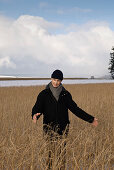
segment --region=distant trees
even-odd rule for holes
[[[109,68],[108,69],[110,70],[111,76],[114,80],[114,45],[112,48],[112,52],[110,53],[110,57]]]

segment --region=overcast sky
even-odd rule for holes
[[[0,75],[14,75],[38,77],[50,77],[50,74],[56,69],[60,69],[64,72],[64,77],[79,77],[102,76],[108,74],[108,67],[111,49],[114,44],[114,21],[113,23],[114,14],[113,10],[114,4],[113,0],[108,1],[106,0],[85,0],[46,0],[42,1],[38,0],[0,0]]]

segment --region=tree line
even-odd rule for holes
[[[112,52],[110,52],[110,54],[109,67],[108,68],[112,78],[114,79],[114,45],[112,48]]]

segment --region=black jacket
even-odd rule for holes
[[[66,125],[70,123],[69,120],[68,109],[78,117],[90,123],[92,123],[94,119],[94,117],[90,115],[77,106],[77,105],[72,99],[72,97],[70,93],[63,87],[59,97],[58,101],[56,100],[51,91],[48,84],[48,86],[44,90],[40,92],[38,96],[35,104],[32,109],[32,117],[33,119],[33,115],[37,113],[41,113],[43,114],[43,118],[44,130],[47,131],[49,130],[46,127],[46,125],[48,125],[55,131],[56,126],[58,129],[57,133],[61,134],[63,133],[66,127]],[[40,116],[37,117],[37,118],[38,119]]]

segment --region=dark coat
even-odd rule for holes
[[[32,117],[33,119],[33,115],[37,113],[42,113],[43,115],[43,122],[44,126],[43,126],[46,133],[49,130],[46,125],[48,125],[55,131],[56,126],[58,128],[57,132],[62,135],[67,125],[67,124],[71,123],[69,121],[68,109],[78,117],[90,123],[92,123],[94,119],[94,117],[90,115],[77,106],[77,105],[72,99],[72,97],[70,93],[63,87],[59,97],[58,101],[56,100],[51,91],[48,84],[48,86],[44,90],[40,92],[38,96],[35,104],[32,109]],[[37,118],[38,119],[40,116],[37,117]]]

